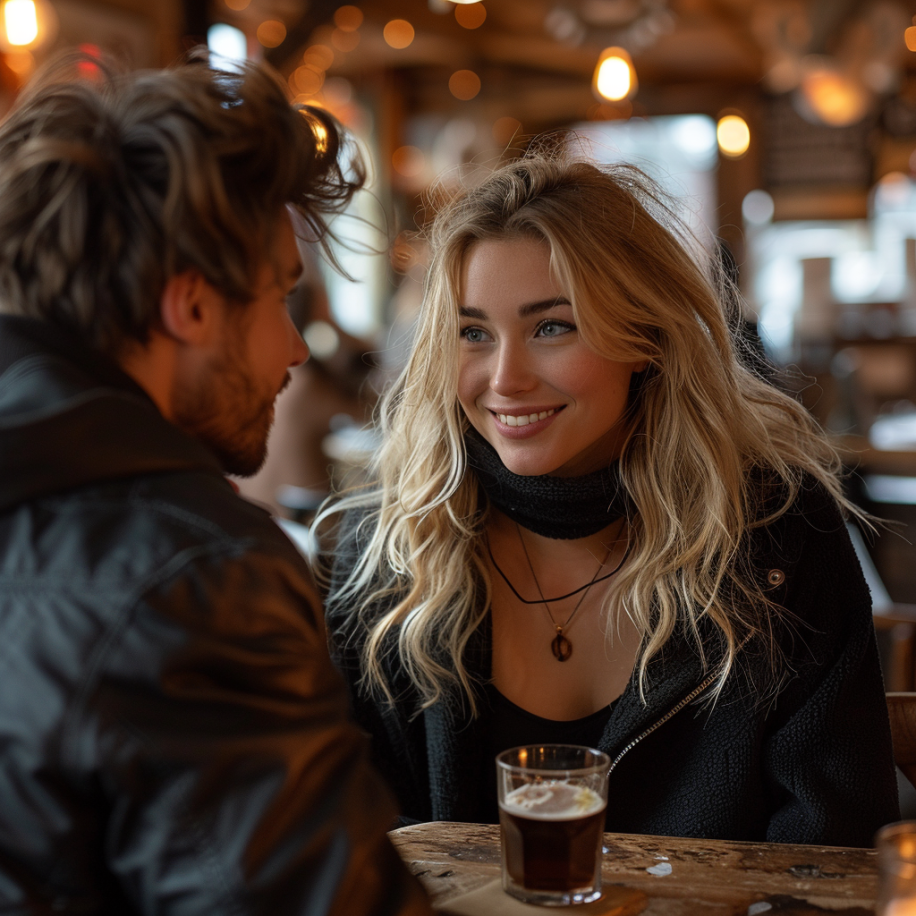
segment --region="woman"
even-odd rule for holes
[[[333,651],[351,685],[356,714],[373,738],[374,755],[411,819],[497,820],[493,755],[509,746],[551,742],[589,744],[612,756],[606,828],[623,832],[867,846],[879,825],[899,817],[890,741],[867,590],[845,528],[836,454],[801,407],[745,367],[736,349],[725,281],[712,281],[690,237],[646,177],[629,166],[608,169],[539,152],[504,167],[442,208],[430,231],[432,262],[411,360],[383,403],[375,487],[346,496],[322,517],[342,519],[330,567],[328,619]]]

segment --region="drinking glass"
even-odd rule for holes
[[[513,748],[497,755],[496,762],[500,816],[503,890],[526,903],[557,906],[591,902],[601,897],[601,858],[610,760],[606,754],[588,747],[556,744]]]
[[[887,825],[879,830],[875,842],[877,850],[879,877],[879,886],[876,916],[916,916],[916,821],[905,821]]]

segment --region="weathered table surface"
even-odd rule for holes
[[[609,833],[604,838],[603,884],[617,884],[643,891],[647,896],[644,916],[693,914],[810,916],[838,911],[847,916],[864,916],[873,912],[877,889],[876,852],[870,849],[699,840]],[[402,828],[389,834],[403,859],[429,892],[435,906],[441,907],[461,894],[475,889],[500,876],[499,826],[439,822]]]

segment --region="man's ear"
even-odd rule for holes
[[[160,300],[160,314],[163,331],[178,342],[188,344],[203,344],[207,342],[217,324],[222,305],[221,296],[204,278],[200,272],[193,268],[173,276],[167,281]]]

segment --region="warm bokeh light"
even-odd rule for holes
[[[807,73],[802,80],[801,89],[803,99],[811,113],[820,121],[831,126],[847,126],[858,122],[864,117],[868,110],[870,102],[869,94],[862,85],[844,74],[827,68],[820,68]]]
[[[333,31],[330,38],[332,44],[334,48],[342,52],[348,52],[354,50],[359,44],[361,37],[359,31],[346,31],[338,28]]]
[[[449,80],[449,89],[453,96],[458,99],[464,101],[470,100],[477,96],[481,88],[481,82],[479,76],[474,72],[470,70],[458,70],[452,74]]]
[[[234,11],[242,11],[248,8],[250,4],[250,0],[224,0],[225,6]]]
[[[398,174],[406,178],[414,178],[421,174],[425,166],[425,157],[422,151],[414,146],[407,145],[396,149],[392,156],[392,166]]]
[[[308,66],[303,65],[297,68],[290,77],[291,88],[297,93],[307,95],[312,95],[316,93],[321,89],[325,79],[323,71],[318,71]]]
[[[454,12],[456,21],[464,28],[471,30],[478,28],[485,22],[487,14],[486,10],[482,3],[477,2],[471,5],[457,5]]]
[[[8,68],[13,71],[22,82],[29,77],[35,68],[35,59],[31,52],[24,50],[10,52],[4,56],[4,60]]]
[[[282,44],[287,35],[287,30],[285,25],[281,22],[277,20],[266,20],[259,25],[256,34],[257,38],[261,45],[267,48],[275,48]]]
[[[345,5],[338,8],[335,12],[333,18],[335,24],[337,28],[347,32],[351,32],[357,30],[362,23],[364,17],[362,12],[358,7],[350,5]]]
[[[325,70],[329,68],[334,60],[334,53],[327,45],[315,44],[306,49],[303,54],[302,61],[304,65],[313,67],[314,69]]]
[[[6,0],[3,9],[3,19],[7,40],[12,46],[25,47],[34,43],[38,37],[39,32],[37,11],[34,0]]]
[[[745,120],[740,115],[727,115],[719,119],[716,130],[716,136],[720,151],[729,158],[739,158],[746,153],[750,145],[750,130]]]
[[[407,47],[413,42],[415,35],[414,27],[408,21],[401,19],[396,19],[388,22],[385,26],[383,32],[384,39],[389,46],[396,49],[402,49]]]
[[[909,51],[916,51],[916,25],[909,27],[905,30],[905,42]]]
[[[497,143],[501,145],[507,145],[517,136],[521,129],[522,125],[518,119],[510,116],[505,116],[497,119],[494,123],[492,129],[492,134]]]
[[[596,67],[593,79],[593,88],[598,96],[611,101],[620,101],[630,97],[635,93],[637,86],[636,74],[629,54],[624,48],[612,47],[603,50]]]

